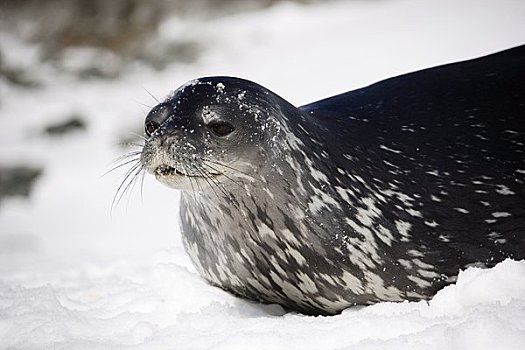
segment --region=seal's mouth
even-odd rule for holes
[[[186,171],[171,166],[165,165],[161,165],[155,169],[155,175],[158,177],[170,177],[174,176],[193,177],[197,178],[200,177],[212,177],[221,175],[222,174],[216,173],[212,173],[208,172],[199,174],[200,173],[193,174]]]
[[[192,177],[199,176],[197,175],[189,174],[178,169],[177,168],[165,165],[161,165],[155,169],[155,174],[158,176],[163,176],[161,177],[170,176],[187,176]]]

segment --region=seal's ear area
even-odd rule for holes
[[[158,130],[161,125],[168,119],[172,112],[172,107],[165,103],[161,103],[152,109],[148,114],[145,119],[145,133],[149,138],[154,132]]]

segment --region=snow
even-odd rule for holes
[[[292,313],[284,314],[279,306],[264,306],[240,300],[216,288],[210,287],[192,271],[172,259],[183,251],[173,249],[157,254],[149,265],[139,266],[131,262],[110,264],[102,268],[92,266],[81,271],[57,270],[60,280],[41,285],[1,287],[1,306],[0,336],[6,348],[36,349],[46,345],[55,349],[68,348],[80,349],[107,348],[165,349],[174,347],[188,349],[238,349],[243,348],[272,349],[338,349],[355,347],[362,349],[465,349],[519,349],[525,344],[525,263],[508,260],[489,270],[471,268],[460,274],[458,283],[442,290],[429,302],[407,303],[383,303],[363,308],[351,308],[334,317],[311,317]]]
[[[181,246],[178,224],[178,194],[147,176],[142,193],[137,187],[112,212],[111,201],[124,170],[103,175],[125,151],[117,145],[120,138],[137,132],[148,109],[140,104],[156,104],[143,88],[161,97],[192,78],[209,75],[233,75],[256,81],[298,105],[375,82],[394,75],[444,63],[471,58],[525,43],[525,3],[520,0],[483,1],[477,0],[441,1],[394,0],[337,2],[307,6],[283,2],[264,10],[195,23],[171,19],[162,25],[158,35],[167,40],[177,32],[204,39],[207,48],[196,63],[175,63],[159,73],[139,63],[118,79],[80,81],[37,62],[38,49],[0,32],[0,45],[5,61],[16,64],[44,80],[45,89],[19,89],[0,81],[0,164],[39,164],[45,169],[29,199],[4,199],[0,204],[0,349],[236,349],[243,348],[266,349],[525,349],[525,262],[506,261],[489,270],[470,268],[460,274],[457,283],[440,291],[430,302],[383,303],[363,308],[351,308],[334,317],[314,317],[285,312],[277,305],[260,305],[237,298],[206,284],[196,273]],[[57,138],[44,137],[40,131],[45,125],[63,120],[74,113],[86,117],[89,130]],[[84,51],[74,59],[92,56]]]

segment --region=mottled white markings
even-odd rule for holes
[[[466,214],[467,214],[471,213],[467,210],[463,208],[457,207],[456,208],[452,208],[455,210],[461,213]]]
[[[262,222],[258,225],[257,230],[261,237],[265,237],[267,236],[272,238],[273,239],[277,239],[277,238],[274,231],[264,223]]]
[[[391,231],[387,228],[382,225],[379,225],[379,230],[378,228],[377,234],[378,238],[387,245],[390,246],[391,246],[393,241],[394,241],[394,237]]]
[[[399,192],[391,190],[386,190],[382,192],[384,193],[383,194],[389,197],[395,197],[402,202],[405,206],[410,207],[414,206],[413,205],[411,202],[415,200],[411,197],[401,192]]]
[[[498,189],[497,188],[496,192],[502,195],[514,195],[516,194],[507,187],[508,186],[502,185],[497,185]]]
[[[413,265],[411,260],[403,259],[398,259],[399,264],[405,268],[406,269],[412,269]]]
[[[495,212],[491,213],[492,216],[496,218],[507,217],[511,216],[511,214],[507,212]]]
[[[409,279],[414,282],[419,286],[425,288],[427,288],[431,286],[431,283],[428,281],[424,280],[419,277],[411,275],[409,275],[408,278]]]
[[[384,287],[384,280],[378,275],[369,271],[365,273],[365,278],[367,282],[365,291],[372,293],[376,295],[383,300],[401,300],[401,292],[393,286]]]
[[[351,190],[343,188],[339,186],[335,186],[336,191],[342,199],[346,202],[350,204],[353,204],[353,202],[350,198],[349,195],[353,195],[354,197],[354,193]]]
[[[503,244],[507,243],[507,240],[504,238],[500,236],[502,235],[498,232],[490,232],[489,234],[489,238],[493,239],[495,244]]]
[[[364,290],[363,284],[361,280],[348,272],[348,271],[344,270],[342,275],[341,277],[342,283],[344,286],[350,290],[355,293],[362,293]]]
[[[399,167],[385,160],[383,160],[383,164],[384,163],[389,166],[397,169],[401,169]]]
[[[413,259],[414,264],[421,268],[426,270],[430,270],[434,269],[434,266],[426,263],[419,259]]]
[[[425,172],[430,175],[432,175],[437,177],[441,176],[439,175],[439,171],[437,170],[433,170]]]
[[[280,235],[290,244],[291,244],[296,247],[301,248],[304,244],[297,239],[293,232],[288,229],[283,229],[280,231]]]
[[[250,262],[250,264],[254,265],[254,261],[251,256],[247,253],[245,249],[241,247],[240,252],[241,254],[244,258],[245,259],[249,262]]]
[[[380,145],[379,147],[384,150],[397,154],[403,153],[399,150],[393,149],[388,147],[384,145]]]
[[[423,222],[426,223],[424,224],[430,227],[437,227],[439,224],[435,221],[427,221]]]
[[[192,243],[194,244],[187,244],[186,246],[186,250],[197,270],[200,274],[205,275],[206,270],[203,267],[200,262],[199,255],[199,249],[196,243]]]
[[[440,235],[438,238],[440,241],[445,242],[450,242],[450,240],[449,236],[444,235]]]
[[[288,247],[286,251],[287,255],[291,256],[297,263],[298,265],[303,266],[306,264],[306,260],[302,254],[297,250],[289,246]]]
[[[369,216],[367,210],[362,208],[358,208],[357,211],[356,217],[360,222],[362,224],[365,226],[370,227],[372,226],[373,222],[372,218]]]
[[[263,285],[257,280],[252,278],[248,278],[247,281],[248,285],[249,284],[257,290],[260,291],[262,291],[264,294],[272,296],[276,294],[270,289],[269,289]]]
[[[296,300],[300,300],[303,296],[303,295],[300,290],[288,282],[284,280],[278,275],[273,271],[270,272],[270,277],[275,283],[281,287],[284,294],[291,298]]]
[[[300,271],[296,273],[296,275],[299,281],[299,285],[301,288],[301,290],[303,290],[311,294],[314,294],[319,292],[315,283],[308,275]]]
[[[274,199],[274,195],[273,193],[267,185],[263,187],[263,191],[269,196],[269,198],[273,200]]]
[[[224,89],[225,89],[225,85],[223,83],[219,83],[217,84],[216,85],[217,90],[219,93],[223,93]]]
[[[355,238],[348,238],[348,242],[347,247],[350,252],[350,259],[357,263],[361,263],[369,267],[374,267],[376,263],[383,261],[378,254],[378,247],[374,235],[370,229],[359,225],[349,218],[346,218],[346,223],[356,232],[362,235],[364,239],[362,240]]]
[[[488,236],[490,237],[488,238],[495,239],[501,237],[501,234],[498,232],[493,232],[495,231],[491,232],[490,232]]]
[[[340,204],[332,197],[326,193],[313,186],[312,187],[315,192],[315,196],[311,196],[311,200],[308,204],[308,210],[313,214],[318,214],[321,209],[325,208],[330,211],[332,211],[332,208],[341,209]]]
[[[356,158],[348,154],[343,154],[343,157],[346,158],[346,159],[351,161],[356,160]]]
[[[397,229],[402,236],[402,241],[408,241],[410,237],[410,236],[409,232],[412,226],[412,224],[408,222],[401,220],[396,220],[395,223]]]
[[[413,249],[407,251],[407,254],[412,257],[423,257],[424,255],[423,253],[417,250]]]
[[[423,217],[422,213],[420,211],[412,209],[407,209],[406,212],[412,216],[417,217]]]
[[[477,137],[482,140],[487,140],[489,139],[483,136],[484,135],[476,134],[475,137]]]

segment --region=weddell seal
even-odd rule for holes
[[[379,302],[429,299],[443,286],[454,282],[459,270],[473,265],[490,267],[507,258],[524,259],[525,252],[525,45],[493,55],[407,74],[297,108],[271,91],[253,82],[230,77],[208,77],[192,81],[179,88],[149,112],[145,120],[146,139],[140,157],[141,167],[169,187],[183,190],[181,200],[181,219],[183,243],[199,273],[211,283],[235,294],[252,300],[282,304],[285,308],[309,314],[333,314],[353,305]]]

